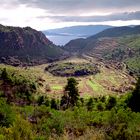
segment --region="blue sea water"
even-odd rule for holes
[[[82,38],[82,37],[78,37],[78,36],[59,36],[59,35],[58,36],[56,35],[56,36],[53,35],[53,36],[50,36],[48,35],[46,36],[49,40],[52,41],[55,45],[64,45],[67,44],[70,40],[77,39],[77,38]],[[84,37],[83,38],[84,38]]]

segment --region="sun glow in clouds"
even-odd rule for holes
[[[37,8],[26,7],[26,5],[21,5],[17,7],[13,9],[13,8],[10,9],[6,9],[1,7],[0,10],[0,12],[3,14],[0,14],[0,23],[6,25],[20,26],[24,27],[25,26],[31,26],[35,27],[36,24],[39,24],[39,21],[36,20],[36,17],[43,15],[47,16],[45,15],[47,15],[45,10]],[[48,21],[49,23],[49,19],[47,19]]]

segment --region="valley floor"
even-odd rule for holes
[[[130,91],[133,87],[132,83],[136,82],[135,81],[134,78],[128,75],[125,71],[117,70],[113,68],[108,68],[102,63],[98,65],[100,65],[100,73],[99,73],[95,75],[85,76],[79,77],[75,77],[78,81],[79,85],[78,85],[80,93],[81,96],[86,97],[97,96],[101,95],[116,94],[121,94]],[[49,87],[50,85],[50,91],[48,92],[49,96],[54,97],[60,98],[60,97],[63,92],[63,90],[67,80],[67,77],[64,77],[54,76],[45,70],[45,67],[49,64],[45,64],[43,65],[32,67],[28,67],[27,70],[32,72],[30,73],[34,73],[41,77],[41,78],[45,80],[45,81],[41,89],[39,89],[43,91],[41,92],[45,92],[45,85],[46,83]],[[89,62],[88,60],[81,58],[74,57],[69,59],[58,62],[61,63],[68,62],[77,63],[85,63]]]

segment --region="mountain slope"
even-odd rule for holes
[[[11,64],[19,65],[24,62],[25,63],[35,64],[38,63],[43,63],[52,60],[58,59],[61,57],[63,57],[64,51],[60,48],[56,46],[50,41],[49,41],[43,33],[35,30],[29,27],[22,28],[18,27],[12,27],[0,25],[0,62]]]
[[[95,39],[103,37],[116,37],[130,35],[136,34],[134,35],[139,34],[140,34],[140,26],[128,27],[129,26],[125,26],[121,27],[118,27],[107,29],[99,33],[88,38],[89,39]]]
[[[86,43],[85,39],[81,38],[80,39],[72,40],[63,47],[61,47],[67,51],[72,52],[72,53],[74,52],[78,53],[76,52],[80,52],[80,50],[84,48],[86,44]]]
[[[136,26],[134,27],[120,27],[109,29],[106,30],[100,33],[83,40],[83,42],[82,44],[78,42],[80,41],[78,40],[74,40],[70,42],[64,46],[64,49],[71,52],[71,53],[75,53],[76,52],[83,56],[87,56],[91,58],[95,58],[106,63],[107,64],[112,66],[116,68],[122,68],[127,67],[131,74],[140,74],[140,30],[140,26]],[[82,45],[83,44],[84,44],[84,46]]]

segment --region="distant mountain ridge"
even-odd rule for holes
[[[20,65],[24,63],[32,65],[46,62],[55,60],[60,58],[64,56],[64,51],[60,48],[55,45],[49,40],[46,37],[43,33],[35,30],[29,27],[22,28],[18,27],[13,27],[0,25],[0,62],[14,65]]]
[[[111,28],[107,29],[95,35],[93,35],[87,38],[90,39],[95,39],[103,37],[116,37],[130,35],[136,34],[134,35],[139,34],[140,34],[140,25],[136,26],[126,26]]]
[[[50,33],[52,36],[52,34],[57,35],[55,34],[60,35],[65,35],[63,34],[72,35],[83,36],[87,37],[98,33],[104,30],[112,27],[113,26],[103,25],[82,25],[84,26],[80,25],[82,26],[74,26],[61,28],[46,30],[47,31],[43,31],[46,35]]]
[[[71,40],[79,38],[84,38],[88,37],[92,35],[94,35],[106,29],[111,28],[112,28],[112,26],[104,25],[80,25],[82,26],[78,25],[80,26],[63,27],[65,28],[52,29],[44,31],[43,32],[48,38],[56,44],[59,45],[64,45],[70,41]]]
[[[72,40],[66,44],[63,48],[67,50],[67,51],[74,52],[76,51],[76,47],[78,52],[80,51],[81,53],[82,49],[85,51],[87,51],[85,50],[91,47],[92,49],[98,41],[102,39],[100,38],[110,38],[121,37],[131,35],[139,35],[140,33],[140,26],[128,27],[129,26],[125,26],[121,27],[116,27],[107,29],[101,32],[86,38],[87,39],[81,39],[83,38],[77,39]]]

